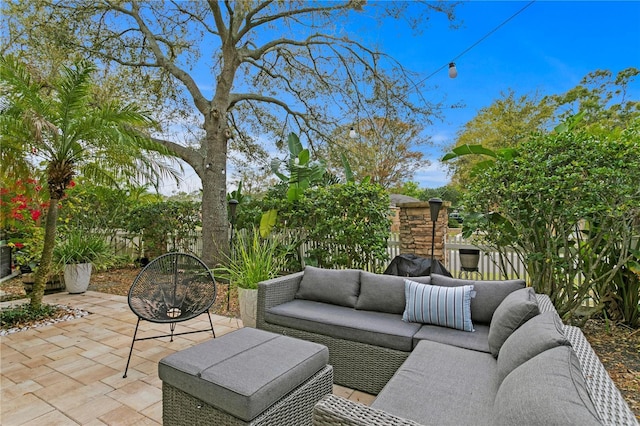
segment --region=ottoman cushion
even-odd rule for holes
[[[159,364],[159,375],[160,379],[175,387],[200,399],[206,403],[245,421],[250,421],[326,366],[328,359],[328,349],[322,345],[251,328],[244,328],[239,330],[170,355],[161,360]]]

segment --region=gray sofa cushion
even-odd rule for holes
[[[450,287],[466,285],[473,285],[476,294],[471,301],[471,313],[473,324],[477,323],[490,324],[494,312],[507,295],[512,292],[525,287],[525,282],[521,280],[491,281],[458,279],[436,274],[432,274],[432,285],[446,286]]]
[[[203,401],[240,419],[250,421],[327,365],[329,357],[328,349],[322,345],[250,328],[244,328],[239,330],[177,352],[162,359],[158,368],[160,379]]]
[[[360,287],[360,271],[348,269],[344,270],[332,270],[306,266],[297,292],[294,298],[328,303],[343,306],[354,307],[359,295]]]
[[[526,424],[547,425],[596,425],[601,424],[587,392],[585,382],[581,372],[579,361],[571,348],[565,345],[546,350],[518,367],[505,377],[497,392],[494,404],[495,424],[514,425]]]
[[[413,347],[413,336],[420,328],[420,324],[403,322],[401,315],[369,311],[363,311],[335,305],[305,300],[295,300],[270,308],[265,314],[265,320],[269,323],[352,341],[409,352]]]
[[[495,381],[496,361],[491,355],[429,341],[421,341],[409,357],[379,394],[371,406],[401,417],[412,420],[424,425],[470,425],[489,424],[497,385]]]
[[[396,314],[403,314],[405,307],[405,290],[404,277],[390,275],[376,274],[364,271],[360,271],[360,292],[355,307],[357,309],[391,313]],[[425,284],[430,284],[430,277],[412,277],[411,280]]]
[[[490,353],[488,342],[489,326],[481,324],[474,324],[474,331],[470,333],[464,331],[427,324],[422,326],[418,332],[413,337],[414,348],[422,340],[427,340],[481,352]]]
[[[509,336],[501,347],[497,361],[498,369],[498,380],[500,382],[512,371],[520,365],[537,355],[553,347],[570,345],[563,331],[563,325],[559,316],[554,312],[545,312],[532,318],[526,322]]]
[[[539,310],[536,296],[533,288],[529,287],[514,292],[508,295],[497,308],[491,321],[488,339],[489,346],[492,354],[497,357],[501,347],[508,337],[523,324],[533,317],[539,314]]]

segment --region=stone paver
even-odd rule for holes
[[[165,356],[209,339],[211,335],[205,332],[174,337],[174,343],[165,338],[136,342],[126,380],[122,378],[137,317],[129,309],[126,297],[94,292],[88,292],[80,295],[61,293],[45,296],[44,303],[65,305],[91,312],[88,316],[0,337],[0,424],[4,426],[48,425],[160,425],[162,421],[162,383],[157,374],[157,362]],[[243,326],[238,319],[212,315],[217,338]],[[369,404],[375,397],[340,386],[334,386],[334,394]],[[177,325],[176,331],[206,328],[209,324],[205,315],[197,319]],[[156,324],[141,321],[140,332],[144,335],[164,334],[169,331]]]

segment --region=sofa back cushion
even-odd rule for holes
[[[360,271],[351,269],[341,270],[335,270],[318,268],[310,266],[306,266],[297,292],[295,298],[315,301],[350,307],[354,308],[358,297],[360,288]]]
[[[473,331],[470,308],[472,286],[446,287],[418,283],[405,278],[405,289],[406,305],[402,320],[409,322],[416,322],[424,324],[432,324],[467,331]]]
[[[471,314],[474,322],[486,324],[490,324],[494,312],[507,295],[515,291],[525,287],[525,282],[521,280],[491,281],[475,280],[467,280],[452,278],[437,274],[432,274],[432,285],[445,286],[452,287],[466,285],[472,285],[476,294],[471,303]]]
[[[356,309],[390,313],[397,314],[403,314],[406,302],[404,278],[399,276],[376,274],[364,271],[360,271],[360,292],[355,307]],[[421,283],[430,284],[430,276],[425,277],[412,277],[411,280]]]
[[[491,321],[488,339],[489,347],[494,357],[498,357],[499,352],[503,344],[513,332],[530,319],[539,314],[538,302],[533,288],[529,287],[510,293],[497,308]]]
[[[567,346],[559,346],[543,352],[524,363],[507,375],[499,387],[494,402],[494,424],[526,425],[530,424],[545,425],[597,425],[601,424],[587,390],[586,384],[582,374],[579,362],[571,347]]]
[[[509,336],[501,347],[497,361],[497,371],[499,383],[512,371],[520,365],[537,355],[549,349],[559,346],[569,346],[570,344],[565,336],[561,319],[555,312],[545,312],[532,318],[526,322]]]

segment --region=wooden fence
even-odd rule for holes
[[[516,278],[527,279],[526,268],[519,259],[515,252],[508,252],[506,262],[508,266],[507,274],[503,275],[499,267],[500,262],[498,253],[482,247],[476,247],[458,237],[454,238],[448,238],[445,242],[445,266],[450,273],[456,277],[463,275],[460,265],[459,248],[480,248],[480,258],[478,274],[470,274],[476,277],[482,277],[482,279],[508,279]],[[124,231],[119,231],[108,237],[109,241],[116,255],[125,255],[135,259],[143,256],[142,240],[140,235],[129,234]],[[191,253],[197,256],[201,256],[202,250],[202,242],[200,230],[188,235],[179,237],[170,234],[167,239],[167,251],[181,251]],[[388,265],[391,260],[400,254],[400,236],[398,232],[389,235],[387,252],[389,259],[381,264],[369,265],[364,269],[383,271]],[[313,241],[307,241],[301,245],[301,254],[303,258],[315,245]],[[296,237],[292,234],[281,236],[285,241],[290,241]]]
[[[474,246],[462,243],[445,243],[446,259],[446,266],[449,272],[455,277],[466,276],[478,277],[478,279],[492,280],[509,279],[522,279],[527,280],[526,266],[522,263],[515,251],[507,251],[504,261],[505,274],[500,266],[502,264],[499,253],[480,246]],[[480,259],[477,273],[464,272],[461,267],[459,252],[460,249],[469,249],[471,248],[480,250]]]

